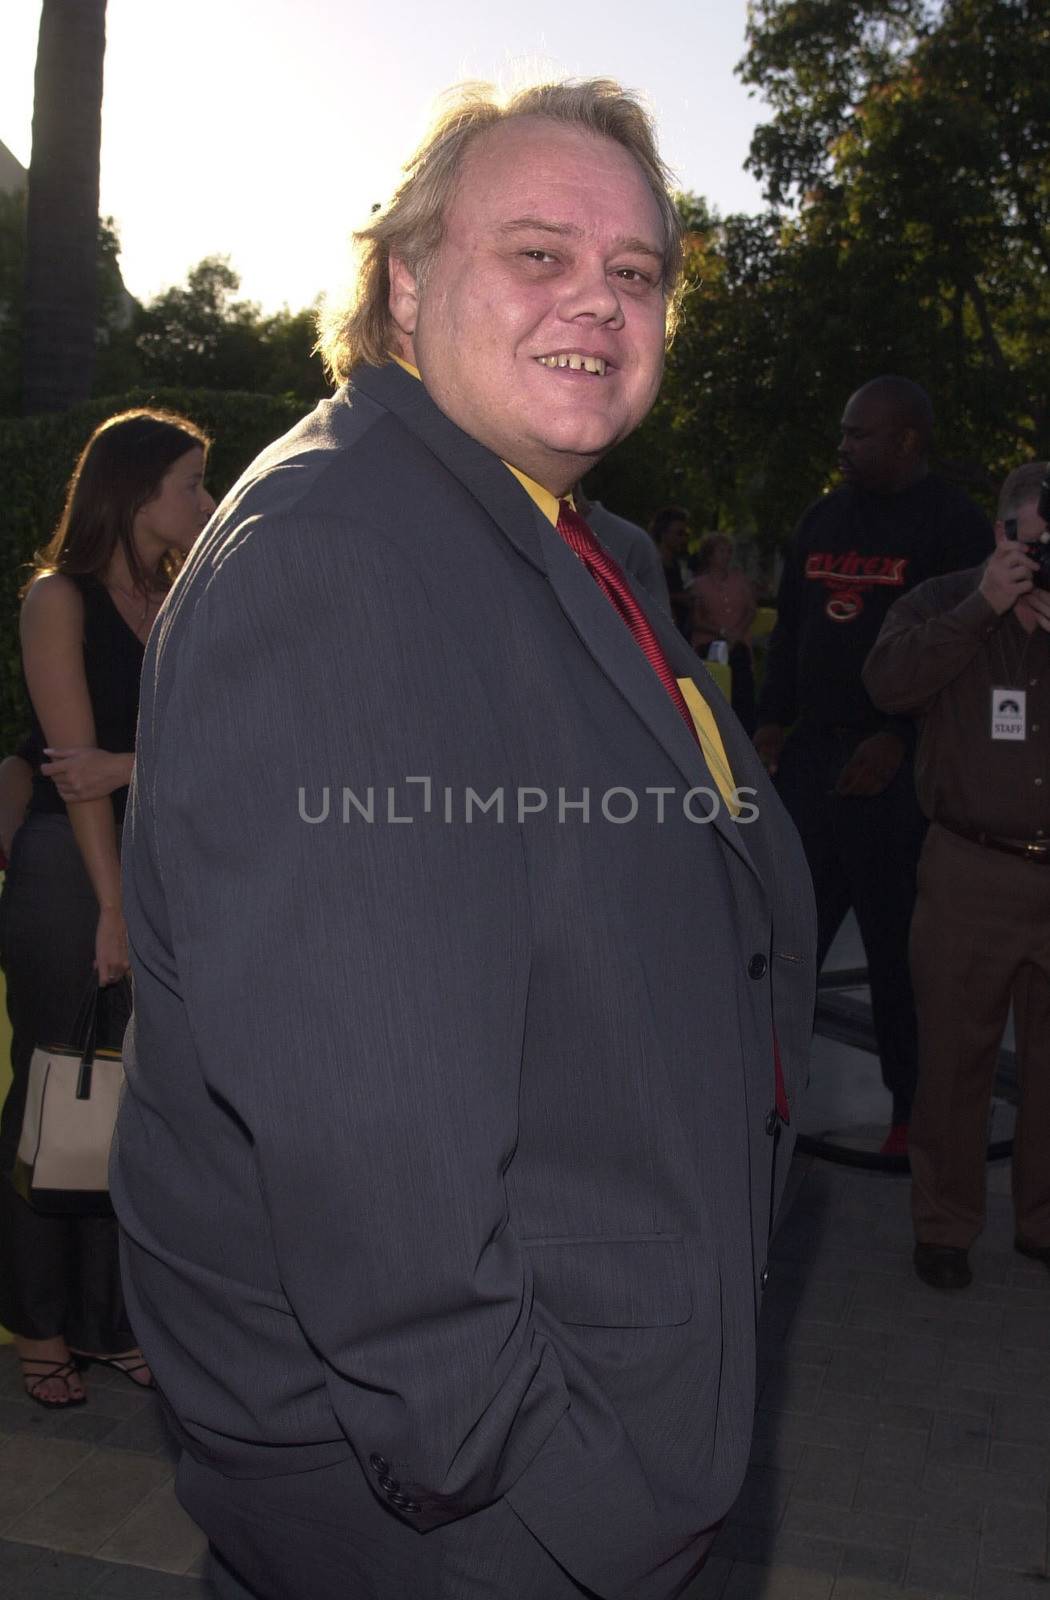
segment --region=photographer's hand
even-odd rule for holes
[[[1025,596],[1025,604],[1038,627],[1050,633],[1050,592],[1034,588]]]
[[[985,568],[979,589],[997,614],[1002,615],[1011,609],[1022,596],[1030,596],[1033,592],[1033,574],[1038,570],[1037,563],[1025,553],[1025,545],[1012,541],[1003,541],[997,545]]]

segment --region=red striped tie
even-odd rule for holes
[[[621,569],[600,543],[590,527],[566,500],[560,500],[557,531],[583,562],[596,582],[620,614],[699,744],[699,736],[673,671],[651,626],[630,590]],[[790,1110],[775,1033],[773,1039],[773,1059],[776,1111],[781,1122],[790,1121]]]
[[[696,728],[673,671],[649,622],[631,591],[619,566],[601,544],[588,524],[566,500],[560,500],[557,531],[583,562],[596,582],[622,617],[693,736],[697,738]]]

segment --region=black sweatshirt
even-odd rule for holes
[[[894,724],[873,705],[862,684],[861,669],[892,603],[925,579],[981,564],[991,552],[995,541],[989,521],[961,490],[931,473],[898,493],[876,493],[846,485],[821,498],[802,516],[788,552],[778,595],[778,621],[771,637],[765,677],[757,708],[757,722],[788,726],[800,719],[820,725],[842,725],[872,731]]]

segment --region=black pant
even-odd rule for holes
[[[731,706],[746,731],[751,736],[755,730],[755,690],[752,651],[746,643],[739,643],[732,646],[729,653],[729,663],[732,675]]]
[[[893,1122],[908,1122],[918,1074],[917,1026],[908,959],[909,932],[916,894],[916,868],[927,826],[915,797],[913,764],[907,757],[883,793],[869,797],[838,796],[834,791],[838,775],[865,733],[858,730],[837,730],[800,722],[785,744],[776,781],[777,789],[801,835],[814,884],[818,914],[818,971],[850,907],[858,921],[867,957],[873,1021],[884,1083],[893,1097]]]
[[[119,1282],[115,1218],[48,1216],[36,1212],[16,1193],[9,1179],[20,1131],[31,1058],[36,1044],[67,1043],[92,973],[98,904],[67,818],[60,815],[31,816],[16,833],[0,907],[0,957],[7,980],[7,999],[12,1028],[12,1082],[0,1123],[0,1323],[17,1335],[38,1340],[61,1335],[75,1348],[117,1354],[133,1346]]]

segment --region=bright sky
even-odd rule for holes
[[[302,308],[345,272],[348,234],[392,188],[399,165],[426,125],[435,96],[468,76],[510,84],[538,76],[608,75],[645,94],[657,121],[663,152],[684,187],[703,194],[723,212],[760,208],[760,189],[742,167],[761,104],[749,96],[731,70],[743,52],[746,0],[536,0],[512,8],[492,0],[183,0],[175,8],[136,0],[108,0],[100,209],[118,222],[126,286],[141,300],[182,279],[202,256],[225,252],[242,278],[242,294],[269,308]],[[30,157],[33,77],[41,0],[9,0],[0,23],[0,138],[25,166]]]

